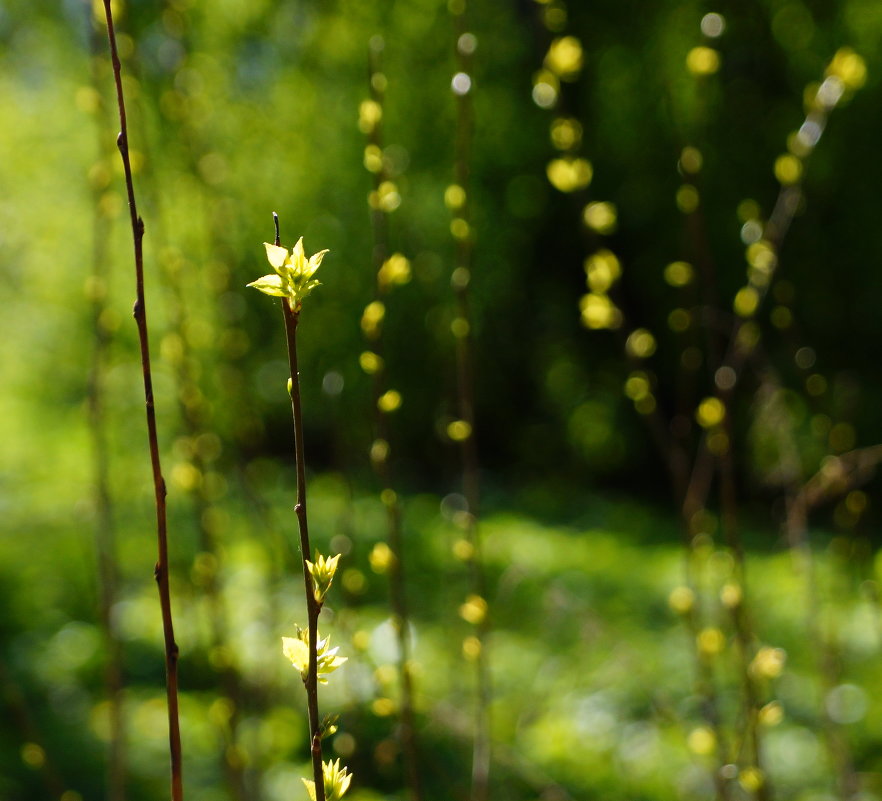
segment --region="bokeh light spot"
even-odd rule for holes
[[[683,184],[678,189],[675,196],[676,205],[681,212],[685,214],[691,214],[698,208],[700,201],[700,195],[698,190],[693,184]]]
[[[712,12],[704,15],[701,20],[700,25],[701,32],[706,36],[710,38],[716,38],[722,35],[726,26],[725,19],[721,14]]]
[[[706,397],[698,406],[695,414],[696,420],[701,427],[706,428],[710,428],[719,425],[724,420],[726,413],[725,405],[719,398],[713,397]]]
[[[684,261],[675,261],[666,266],[664,272],[664,279],[671,287],[683,287],[688,285],[692,282],[694,275],[694,271],[692,265]]]
[[[551,161],[548,165],[546,171],[549,182],[558,190],[566,193],[583,189],[589,185],[593,176],[592,164],[584,158],[559,158]]]
[[[444,198],[445,205],[452,210],[457,210],[463,207],[465,204],[467,196],[464,188],[457,184],[451,184],[445,189]]]
[[[451,81],[451,89],[456,95],[463,96],[469,93],[472,87],[472,81],[470,76],[464,72],[458,72],[453,77]]]
[[[720,57],[718,51],[712,48],[704,46],[699,46],[691,49],[687,55],[686,61],[686,65],[689,72],[696,76],[704,76],[711,75],[718,71],[720,64]]]
[[[379,410],[385,413],[390,413],[395,411],[400,408],[402,401],[401,393],[394,389],[390,389],[380,396],[377,402],[377,406]]]
[[[699,173],[703,165],[703,157],[700,150],[691,146],[686,146],[681,152],[679,164],[683,171],[690,174],[694,174]]]
[[[592,329],[617,328],[621,323],[621,313],[608,296],[600,293],[588,293],[581,298],[580,307],[583,325]]]
[[[580,42],[575,36],[566,36],[553,39],[545,58],[545,67],[563,80],[574,80],[582,69],[583,61],[583,50]]]
[[[584,263],[588,286],[594,293],[602,293],[608,291],[621,275],[621,264],[613,252],[607,249],[600,249],[586,259]]]
[[[550,130],[550,136],[553,146],[557,149],[563,151],[572,150],[578,147],[581,143],[583,129],[581,123],[577,120],[573,118],[567,118],[559,117],[553,120]]]
[[[689,329],[691,322],[691,315],[686,309],[680,308],[675,308],[668,314],[668,326],[673,332],[681,333]]]
[[[626,341],[626,350],[629,355],[635,358],[643,359],[648,358],[653,355],[657,346],[656,341],[651,332],[644,328],[638,328],[629,335]]]
[[[607,202],[592,202],[587,205],[583,211],[583,220],[588,228],[602,234],[607,234],[615,231],[617,220],[617,211],[614,204]]]
[[[802,178],[803,168],[801,160],[794,155],[788,153],[780,156],[776,159],[774,166],[774,173],[777,180],[784,185],[791,185],[798,182]]]

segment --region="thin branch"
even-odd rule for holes
[[[458,436],[462,469],[463,492],[468,507],[465,528],[466,538],[471,546],[471,578],[472,592],[486,603],[486,582],[483,564],[480,533],[478,525],[480,500],[479,461],[476,440],[476,425],[474,405],[473,355],[468,286],[470,282],[473,252],[469,192],[474,113],[471,99],[473,42],[466,28],[464,3],[463,8],[452,11],[456,37],[455,48],[459,73],[454,79],[453,87],[456,98],[456,128],[454,161],[455,181],[462,191],[463,201],[457,210],[453,230],[456,241],[455,266],[452,282],[456,299],[458,320],[455,328],[458,405],[459,420],[464,424],[464,436]],[[489,617],[485,610],[475,625],[476,651],[474,657],[476,676],[475,730],[473,748],[471,801],[485,801],[488,797],[491,756],[489,703],[492,692],[487,647],[489,636]]]
[[[737,603],[727,604],[738,650],[737,660],[743,695],[744,736],[742,746],[748,749],[748,763],[760,770],[763,778],[753,793],[757,801],[770,801],[771,790],[763,765],[759,719],[760,693],[750,668],[755,640],[746,587],[747,574],[738,520],[738,495],[736,481],[735,461],[732,445],[734,431],[731,416],[727,414],[722,423],[724,442],[717,456],[719,492],[722,526],[727,544],[734,558],[734,575],[738,592]],[[698,290],[702,307],[711,310],[719,308],[716,268],[708,240],[707,225],[701,204],[685,216],[685,228],[692,252],[691,258],[697,265],[701,280]],[[714,381],[721,363],[720,331],[709,325],[703,325],[709,377]],[[721,746],[718,773],[729,759]],[[697,175],[690,174],[686,180],[687,184],[698,187]],[[691,537],[691,519],[684,519],[683,523]]]
[[[323,775],[321,731],[318,708],[317,673],[318,619],[322,607],[315,599],[312,579],[306,563],[311,554],[307,517],[305,465],[302,410],[296,340],[296,332],[299,319],[299,310],[293,310],[287,298],[282,298],[282,307],[285,326],[291,382],[290,393],[295,432],[295,455],[297,482],[297,500],[295,511],[298,519],[302,567],[304,579],[309,639],[309,658],[308,673],[304,683],[306,692],[310,733],[310,748],[315,786],[315,801],[325,801],[325,793]],[[278,215],[273,213],[276,234],[275,245],[280,245]]]
[[[178,701],[178,680],[177,667],[179,651],[175,641],[170,597],[166,507],[166,486],[161,470],[151,372],[144,282],[143,253],[144,224],[137,211],[129,150],[126,112],[119,59],[110,0],[103,0],[119,111],[120,127],[117,143],[123,163],[133,237],[136,281],[136,300],[133,313],[138,329],[144,386],[149,448],[153,478],[157,524],[158,556],[154,571],[159,593],[163,628],[167,682],[167,697],[171,775],[171,797],[173,801],[183,801],[182,763]]]
[[[386,512],[389,545],[394,555],[389,568],[390,603],[393,611],[398,648],[398,668],[400,683],[400,731],[406,775],[412,801],[422,801],[418,743],[414,719],[413,680],[410,664],[409,614],[405,578],[405,554],[401,502],[396,492],[388,452],[381,458],[372,458],[371,463],[382,490],[381,496]],[[385,367],[382,329],[378,327],[372,335],[365,331],[372,350],[379,358],[373,374],[372,390],[375,439],[390,444],[390,429],[387,413],[380,408],[380,399],[388,389],[388,375]],[[371,204],[371,223],[374,242],[372,264],[376,278],[375,301],[379,301],[389,287],[380,278],[380,271],[390,254],[388,216],[380,204]],[[381,55],[384,44],[380,37],[372,37],[369,49],[369,82],[371,99],[382,112],[384,95]],[[382,152],[382,113],[368,131],[369,143]],[[381,185],[390,177],[382,158],[377,169],[372,170],[374,192],[379,193]]]

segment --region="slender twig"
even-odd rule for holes
[[[211,503],[207,489],[207,482],[201,480],[192,491],[193,518],[199,534],[199,546],[203,553],[213,558],[204,571],[204,586],[210,630],[208,648],[221,656],[217,666],[221,694],[231,703],[230,716],[223,727],[224,746],[221,750],[220,758],[227,782],[236,801],[257,801],[253,796],[256,789],[249,795],[245,775],[245,763],[238,751],[238,735],[244,693],[240,671],[229,648],[226,608],[222,585],[219,576],[222,569],[222,550],[219,546],[217,533],[209,518]],[[186,403],[183,399],[199,397],[197,383],[189,366],[191,357],[186,336],[182,340],[182,353],[175,374],[180,389],[178,393],[180,414],[187,436],[195,443],[200,435],[206,432],[202,414],[207,411],[207,404]],[[210,468],[210,461],[204,457],[199,447],[195,447],[190,459],[198,474],[204,477]],[[176,279],[169,275],[169,283],[176,297],[178,309],[182,309],[181,287]],[[183,330],[185,319],[180,315],[176,326],[177,330]]]
[[[167,697],[171,775],[171,796],[174,801],[182,801],[183,795],[181,744],[178,705],[178,647],[175,641],[170,597],[166,508],[166,485],[161,471],[151,371],[144,285],[143,248],[144,225],[137,210],[129,151],[127,121],[121,72],[110,0],[103,0],[119,111],[120,127],[117,143],[123,164],[133,238],[136,281],[136,300],[133,313],[138,329],[143,376],[150,457],[153,477],[157,525],[158,556],[154,571],[159,593],[163,628],[167,682]]]
[[[719,468],[723,520],[729,546],[736,560],[736,571],[740,589],[743,594],[745,575],[744,557],[736,522],[737,504],[731,443],[732,432],[731,399],[754,345],[742,340],[755,324],[751,319],[762,306],[776,273],[779,252],[792,223],[802,198],[802,184],[798,180],[793,183],[782,183],[775,205],[763,232],[763,245],[770,255],[762,269],[757,268],[750,275],[747,289],[754,294],[753,309],[742,319],[737,317],[733,323],[726,351],[714,376],[725,375],[725,381],[715,381],[715,397],[726,411],[723,426],[725,441],[722,448],[710,448],[710,432],[705,432],[700,441],[681,508],[681,514],[687,526],[706,505],[713,478],[713,464],[715,459]],[[732,619],[739,648],[745,708],[745,738],[751,764],[760,770],[761,780],[755,792],[758,801],[768,801],[771,797],[771,788],[762,770],[759,722],[759,693],[749,669],[753,637],[748,611],[739,603],[732,605]],[[818,106],[809,112],[803,127],[814,126],[817,135],[811,145],[807,145],[802,157],[809,155],[825,125],[827,115],[836,103],[824,106],[818,99]],[[716,350],[709,332],[710,354]],[[848,773],[848,769],[842,769],[840,775]]]
[[[701,441],[694,461],[688,486],[682,506],[684,518],[689,519],[705,505],[710,489],[713,473],[712,466],[714,455],[708,447],[708,438],[706,434]],[[773,211],[765,228],[765,237],[776,257],[789,229],[798,208],[802,195],[800,184],[781,186]],[[725,402],[731,396],[741,375],[741,370],[751,351],[751,347],[745,347],[738,336],[748,322],[737,317],[733,323],[726,352],[721,362],[720,370],[726,370],[732,377],[726,389],[717,391],[716,396]],[[775,274],[777,263],[771,267],[766,283],[755,287],[758,294],[757,309],[761,307]]]
[[[242,758],[239,741],[240,724],[247,695],[242,679],[242,673],[229,646],[229,629],[222,581],[223,555],[217,531],[210,514],[212,499],[209,481],[199,481],[188,494],[192,502],[194,524],[198,530],[199,549],[213,558],[203,562],[204,570],[200,572],[206,603],[209,637],[207,647],[219,660],[212,659],[219,676],[219,694],[230,702],[230,716],[218,727],[222,745],[218,750],[218,757],[235,801],[260,801],[259,765]],[[183,430],[193,444],[216,430],[212,406],[207,400],[200,377],[211,372],[202,368],[211,358],[210,350],[217,347],[217,339],[200,347],[202,364],[187,330],[192,318],[185,285],[188,270],[181,266],[187,262],[176,257],[176,249],[169,247],[160,262],[160,279],[168,290],[166,308],[170,329],[180,332],[180,354],[170,360],[178,390],[176,394]],[[187,167],[193,175],[199,175],[198,160],[212,149],[204,142],[205,134],[193,122],[192,104],[184,103],[180,109],[179,124],[174,129],[174,145],[184,144]],[[204,185],[199,197],[203,205],[202,214],[214,254],[221,259],[229,255],[229,229],[212,211],[218,198],[210,185]],[[157,242],[169,242],[163,234],[162,193],[154,191],[152,195],[155,224],[153,229]],[[196,445],[188,459],[199,475],[205,477],[212,466],[213,458],[204,455],[204,449]],[[181,33],[180,43],[186,53],[190,50],[186,26]],[[144,184],[157,177],[151,170],[144,169]],[[145,164],[151,164],[149,149],[144,145]],[[165,146],[161,141],[156,149],[161,150]],[[206,290],[210,301],[213,289]],[[199,217],[194,208],[194,220]],[[209,264],[206,271],[215,270]],[[254,780],[248,783],[249,773]]]
[[[468,507],[465,522],[466,539],[471,545],[471,584],[473,593],[486,603],[486,586],[478,521],[480,504],[479,461],[475,435],[475,424],[472,339],[468,288],[471,277],[473,246],[469,197],[471,157],[474,117],[472,101],[472,56],[474,49],[474,39],[466,29],[464,4],[453,15],[456,39],[455,48],[458,70],[453,86],[456,97],[456,127],[454,160],[455,180],[462,193],[462,201],[458,206],[452,229],[456,240],[455,267],[452,282],[457,305],[457,321],[455,325],[458,407],[459,419],[464,425],[463,435],[458,436],[462,469],[463,492]],[[489,706],[491,690],[487,645],[489,637],[489,616],[484,611],[475,625],[476,648],[474,655],[477,685],[475,711],[471,801],[485,801],[488,795],[491,755]]]
[[[308,673],[304,683],[306,692],[310,731],[311,755],[315,786],[316,801],[325,801],[325,793],[322,762],[322,741],[318,707],[317,670],[318,620],[321,608],[314,595],[312,578],[306,563],[311,554],[307,517],[305,465],[302,410],[296,339],[296,333],[299,320],[299,309],[294,310],[286,296],[282,301],[291,382],[290,393],[294,423],[297,488],[297,500],[295,508],[298,523],[308,622],[309,646],[309,658]],[[273,213],[275,228],[275,245],[280,246],[278,214]]]
[[[722,526],[727,544],[734,558],[734,577],[737,590],[737,601],[727,605],[738,651],[737,658],[742,688],[744,729],[743,744],[747,748],[749,764],[758,768],[764,777],[754,792],[757,801],[769,801],[771,794],[770,786],[763,769],[759,720],[759,690],[750,669],[755,639],[747,598],[745,557],[738,522],[738,500],[734,458],[732,445],[734,430],[731,417],[727,415],[722,422],[724,443],[717,454],[720,505]],[[700,279],[698,290],[701,305],[705,308],[714,309],[719,307],[716,267],[708,239],[705,216],[701,204],[685,214],[684,227]],[[708,371],[715,386],[721,359],[720,331],[708,325],[703,326]],[[698,189],[698,168],[687,172],[686,183]],[[717,768],[718,775],[729,759],[721,742]],[[691,520],[684,519],[684,530],[689,530]],[[691,547],[685,557],[691,560]],[[729,398],[724,393],[724,402],[728,405]]]
[[[245,693],[240,670],[230,649],[225,600],[220,575],[223,569],[223,550],[219,545],[216,527],[209,518],[212,502],[208,482],[202,479],[190,492],[194,524],[198,531],[199,550],[212,557],[202,574],[209,630],[208,649],[221,656],[217,667],[220,693],[231,703],[229,718],[222,727],[223,746],[218,756],[235,801],[257,801],[260,784],[256,782],[249,789],[246,784],[246,764],[238,751],[240,723]],[[171,326],[181,333],[181,354],[174,361],[174,374],[178,387],[178,407],[184,431],[194,446],[189,458],[198,475],[204,478],[211,469],[213,459],[207,457],[197,443],[201,437],[211,432],[211,407],[200,388],[198,378],[199,372],[189,337],[185,333],[188,322],[181,271],[167,268],[163,276],[170,291],[169,315]],[[220,232],[212,232],[212,241],[218,242]]]
[[[384,453],[383,457],[370,460],[382,490],[381,495],[386,512],[388,539],[394,556],[389,569],[390,600],[393,611],[398,647],[398,668],[400,683],[400,729],[406,775],[412,801],[421,801],[422,797],[419,763],[419,752],[414,719],[413,678],[410,663],[409,615],[405,575],[405,556],[401,501],[395,489],[389,453]],[[380,407],[380,399],[389,388],[385,366],[382,328],[378,327],[370,339],[370,346],[378,358],[373,372],[372,393],[375,439],[390,444],[388,416]],[[383,42],[380,37],[372,37],[369,49],[369,80],[371,100],[379,111],[368,132],[369,143],[382,154],[382,115],[385,83],[381,65]],[[372,264],[376,276],[375,301],[380,301],[389,285],[380,279],[380,271],[390,254],[388,216],[380,204],[372,204],[371,221],[374,242]],[[379,195],[380,187],[390,177],[381,156],[376,169],[372,170],[374,191]]]

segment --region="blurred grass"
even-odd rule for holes
[[[572,797],[700,798],[708,793],[707,778],[686,746],[689,733],[700,724],[685,629],[667,605],[667,595],[682,582],[682,555],[677,544],[648,544],[644,538],[657,515],[633,503],[605,502],[592,528],[554,524],[503,510],[489,512],[482,527],[491,586],[493,701],[492,709],[498,785],[509,798],[530,798],[560,786]],[[48,756],[83,798],[97,795],[107,708],[102,687],[103,638],[94,621],[95,590],[91,559],[83,533],[91,523],[85,511],[76,522],[39,520],[0,541],[4,611],[3,659],[36,714]],[[219,554],[230,657],[242,674],[245,697],[239,743],[250,770],[261,770],[265,798],[289,798],[305,760],[305,731],[298,679],[282,657],[278,639],[303,618],[299,576],[279,571],[277,549],[245,500],[233,492]],[[338,476],[315,476],[310,499],[318,547],[342,549],[346,570],[359,570],[366,581],[355,593],[340,578],[324,627],[350,659],[323,692],[323,706],[342,712],[341,732],[334,741],[354,769],[357,787],[394,795],[400,782],[394,741],[395,639],[389,620],[385,577],[372,571],[367,557],[381,530],[382,506],[373,496],[350,496]],[[467,590],[462,567],[452,553],[458,530],[438,497],[416,496],[406,503],[408,569],[411,577],[417,705],[429,798],[442,798],[466,792],[470,683],[462,668],[461,645],[470,628],[455,613]],[[759,639],[787,650],[787,670],[769,693],[784,704],[785,720],[767,733],[769,770],[779,793],[805,798],[829,785],[816,718],[820,696],[813,643],[807,643],[800,582],[787,555],[771,548],[749,556],[748,579]],[[144,521],[130,520],[121,560],[124,591],[114,610],[124,644],[132,798],[159,794],[166,778],[161,632],[151,574],[152,530],[145,503]],[[226,798],[217,762],[226,709],[217,689],[218,654],[207,653],[208,619],[198,573],[177,537],[173,593],[181,655],[183,736],[188,792],[208,798]],[[860,713],[848,727],[869,774],[880,768],[873,750],[882,738],[873,686],[878,675],[879,609],[854,597],[853,583],[832,553],[820,555],[821,586],[831,589],[824,611],[841,653],[846,701]],[[33,776],[17,757],[20,748],[7,724],[3,775],[13,797],[25,797]],[[706,556],[709,599],[732,570],[730,556],[716,550]],[[284,470],[264,500],[274,509],[285,509],[290,477]],[[734,674],[723,685],[725,707],[734,709],[738,693]],[[294,535],[292,514],[277,520],[286,542]],[[174,530],[184,533],[193,524],[181,513]],[[734,646],[729,631],[722,664]],[[54,543],[51,549],[34,547],[37,539]],[[848,596],[831,584],[848,584]]]

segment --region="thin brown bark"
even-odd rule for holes
[[[395,489],[389,455],[382,459],[372,459],[372,465],[383,492],[383,500],[386,511],[388,541],[395,557],[391,563],[389,573],[390,603],[393,611],[398,648],[398,668],[400,684],[400,732],[406,778],[412,801],[421,801],[422,793],[419,764],[419,751],[414,718],[413,681],[410,665],[409,613],[407,600],[405,554],[401,501]],[[390,443],[391,439],[387,415],[379,407],[379,400],[389,387],[385,364],[382,332],[378,331],[375,338],[370,338],[370,348],[380,357],[379,366],[373,374],[372,392],[375,438]],[[374,242],[372,265],[376,277],[390,253],[388,216],[382,208],[371,207],[371,223]],[[369,54],[369,80],[371,99],[383,109],[382,82],[377,78],[382,74],[381,65],[382,39],[371,39]],[[383,149],[382,121],[381,117],[372,127],[368,136],[370,144]],[[374,190],[378,192],[382,183],[388,179],[387,169],[381,165],[380,169],[372,171]],[[378,277],[376,287],[375,299],[380,300],[385,291]]]
[[[726,410],[725,429],[729,441],[721,454],[714,454],[709,446],[708,433],[704,434],[699,443],[681,505],[681,515],[688,530],[695,515],[706,507],[713,480],[715,459],[718,463],[723,522],[728,544],[735,557],[739,584],[743,591],[745,580],[744,556],[737,525],[737,497],[735,483],[734,460],[731,449],[732,428],[730,402],[752,349],[739,341],[747,321],[736,318],[731,328],[725,353],[715,366],[727,371],[732,377],[725,389],[717,389],[715,396],[723,402]],[[745,737],[751,763],[762,771],[762,758],[758,717],[759,699],[755,683],[749,672],[750,651],[754,637],[748,611],[740,602],[732,611],[732,620],[738,645],[746,714]],[[764,232],[764,240],[768,242],[776,258],[793,221],[802,196],[801,185],[782,185]],[[761,306],[767,295],[776,271],[777,262],[768,273],[765,283],[754,287],[758,294],[757,309]],[[764,773],[762,782],[754,793],[758,801],[770,801],[773,792]],[[710,357],[716,352],[715,339],[709,331],[708,338]],[[702,254],[700,266],[706,255]]]
[[[734,432],[731,417],[728,413],[721,424],[726,440],[717,456],[721,518],[724,535],[735,562],[735,578],[741,594],[741,599],[730,607],[730,616],[738,651],[738,667],[742,686],[744,726],[742,742],[748,753],[748,763],[760,770],[764,778],[754,792],[757,801],[770,801],[771,791],[763,766],[759,720],[759,692],[750,670],[755,637],[747,603],[746,568],[738,521],[738,499],[734,456],[732,445]],[[699,290],[703,306],[711,309],[719,307],[716,268],[707,238],[706,223],[700,204],[694,211],[686,215],[686,231],[701,281]],[[707,324],[704,329],[708,371],[715,386],[717,373],[721,360],[720,332]],[[720,396],[729,409],[730,393],[722,389]],[[728,759],[721,746],[718,771]],[[684,526],[690,526],[690,520],[684,520]],[[688,183],[697,185],[693,177]]]
[[[311,745],[310,750],[315,786],[316,801],[325,801],[322,758],[322,737],[318,710],[317,671],[318,619],[322,607],[315,599],[312,580],[306,562],[311,556],[307,517],[305,464],[301,399],[296,340],[296,333],[299,320],[299,308],[293,310],[287,298],[282,298],[282,307],[285,326],[291,382],[290,393],[295,432],[295,456],[297,483],[297,499],[295,511],[298,520],[302,567],[304,579],[309,639],[309,658],[308,673],[304,683],[306,692]],[[278,229],[278,218],[274,215],[276,223],[276,245],[280,244]]]
[[[150,457],[153,478],[157,525],[158,558],[153,572],[159,592],[165,649],[170,760],[171,764],[171,798],[175,801],[183,801],[182,763],[178,701],[178,647],[175,641],[170,597],[166,503],[166,486],[161,470],[150,360],[146,304],[144,287],[143,246],[144,225],[137,210],[129,151],[127,121],[119,59],[110,0],[103,0],[115,83],[120,122],[120,131],[117,142],[123,164],[133,238],[136,281],[136,298],[133,313],[138,329],[143,376]]]
[[[456,214],[470,229],[456,238],[454,291],[459,319],[465,322],[466,331],[457,331],[456,344],[458,415],[468,427],[466,436],[459,439],[463,492],[467,505],[466,537],[472,548],[470,579],[473,593],[486,601],[486,587],[478,522],[480,501],[479,460],[476,442],[476,424],[474,406],[473,352],[468,288],[473,254],[473,234],[471,230],[469,184],[474,117],[471,93],[472,48],[465,45],[463,38],[467,33],[464,12],[453,14],[456,39],[455,48],[459,71],[468,77],[468,86],[457,89],[454,167],[455,181],[464,191],[464,203]],[[474,629],[479,645],[474,659],[476,674],[475,726],[473,747],[471,801],[486,801],[488,796],[491,757],[489,704],[492,691],[488,658],[489,616],[485,614]]]
[[[193,518],[198,531],[200,549],[214,558],[214,563],[205,576],[204,590],[206,598],[210,633],[209,648],[227,652],[229,643],[223,589],[219,576],[223,554],[214,528],[207,519],[211,504],[206,488],[206,482],[202,481],[192,490]],[[230,717],[223,729],[223,745],[219,758],[235,801],[257,801],[259,785],[255,784],[250,794],[246,782],[245,763],[238,751],[238,736],[244,692],[240,671],[230,655],[224,653],[223,664],[218,667],[221,694],[232,704]],[[211,430],[206,424],[210,406],[203,401],[195,403],[189,399],[202,397],[192,366],[193,357],[187,336],[181,336],[182,352],[175,374],[178,384],[179,410],[185,433],[195,443],[201,434]],[[171,315],[175,329],[184,332],[187,321],[184,312],[184,300],[179,276],[170,269],[166,277],[174,298],[175,312]],[[200,476],[205,476],[211,468],[211,460],[205,458],[197,446],[190,459]]]

